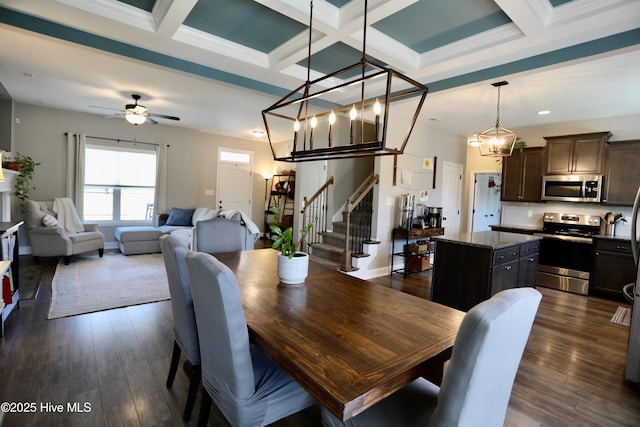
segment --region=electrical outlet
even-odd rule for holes
[[[215,195],[215,191],[212,189],[205,189],[205,195],[208,196],[213,196]]]

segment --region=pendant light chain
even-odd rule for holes
[[[313,0],[311,0],[310,3],[310,10],[309,31],[308,53],[307,62],[307,83],[311,82],[310,81],[311,58],[311,53],[312,33],[313,11]]]
[[[499,128],[499,124],[500,108],[500,98],[501,88],[502,87],[498,86],[498,90],[497,107],[497,112],[496,125],[496,129]]]

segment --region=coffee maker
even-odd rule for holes
[[[413,221],[414,200],[414,196],[408,193],[401,196],[399,208],[399,227],[404,229],[411,230]]]
[[[442,207],[427,207],[426,211],[427,222],[430,228],[442,228]]]

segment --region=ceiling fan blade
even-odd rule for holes
[[[124,117],[125,114],[123,113],[119,113],[117,114],[110,115],[106,116],[103,116],[103,118],[120,118]]]
[[[91,105],[89,105],[89,107],[96,108],[104,109],[109,110],[123,112],[123,110],[119,109],[117,109],[106,107]]]
[[[164,119],[180,121],[180,118],[175,116],[171,116],[159,114],[154,114],[150,113],[146,116],[149,117],[161,118]]]
[[[148,116],[146,116],[146,122],[150,123],[151,124],[158,124],[158,122],[150,117]]]

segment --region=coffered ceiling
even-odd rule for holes
[[[252,130],[263,128],[260,111],[306,80],[309,32],[309,1],[299,0],[0,0],[0,81],[13,100],[102,115],[110,113],[101,107],[119,109],[131,101],[131,93],[142,94],[141,103],[154,113],[180,116],[182,121],[162,123],[238,137],[248,137]],[[420,120],[430,120],[468,137],[485,129],[495,121],[496,91],[489,83],[506,79],[511,83],[502,90],[501,123],[515,130],[520,126],[640,113],[640,0],[368,0],[366,54],[430,87]],[[319,77],[360,60],[363,42],[364,0],[314,0],[311,54],[311,78]],[[538,116],[538,110],[551,110],[550,115]]]

